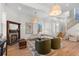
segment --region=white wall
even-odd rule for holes
[[[1,16],[0,18],[0,35],[1,33]],[[1,3],[0,5],[0,17],[1,15]]]
[[[21,23],[21,38],[27,38],[31,35],[30,34],[26,34],[25,31],[25,24],[26,22],[30,22],[30,21],[32,17],[33,16],[28,15],[28,13],[25,14],[27,15],[23,14],[23,10],[22,12],[18,10],[16,9],[18,8],[12,9],[10,6],[12,5],[6,5],[8,6],[3,5],[4,9],[4,14],[6,15],[5,19],[6,18],[3,22],[4,24],[3,29],[4,33],[3,31],[4,37],[6,37],[6,22],[7,20],[16,22]],[[26,10],[27,12],[29,11],[27,10]],[[13,5],[13,7],[14,7],[14,6]],[[19,12],[18,13],[18,11],[19,11]],[[3,16],[3,18],[4,18],[4,17]]]
[[[2,6],[0,2],[0,34],[2,34]]]
[[[48,33],[48,34],[51,34],[52,31],[52,35],[55,35],[56,34],[56,29],[57,29],[57,32],[58,32],[58,30],[60,30],[60,29],[57,29],[58,27],[57,28],[55,28],[57,23],[59,23],[60,25],[59,27],[61,27],[62,24],[64,28],[66,24],[66,22],[64,21],[65,19],[63,19],[63,17],[59,19],[59,18],[56,17],[56,19],[53,18],[53,17],[49,17],[48,14],[46,14],[45,12],[43,13],[43,11],[36,9],[24,5],[21,5],[21,4],[3,4],[4,10],[3,10],[3,23],[4,23],[3,30],[4,32],[3,33],[4,34],[4,38],[6,36],[6,22],[7,20],[14,21],[14,22],[18,22],[21,23],[21,38],[27,38],[30,37],[31,34],[27,34],[25,33],[25,24],[26,22],[31,22],[32,21],[32,18],[34,16],[34,12],[37,11],[37,13],[36,16],[38,16],[39,18],[38,20],[40,20],[41,22],[43,22],[44,25],[44,28],[43,28],[43,33]],[[37,30],[37,25],[34,26],[33,31],[35,34]],[[60,20],[62,21],[61,23]],[[57,23],[54,22],[56,21]],[[66,19],[67,21],[68,19]],[[50,26],[52,27],[50,28]],[[47,21],[45,22],[45,21]],[[47,22],[47,24],[46,23]],[[70,19],[69,19],[70,20]],[[39,22],[38,22],[39,23]],[[63,22],[64,22],[64,23]],[[66,29],[66,28],[65,29]],[[51,30],[50,30],[51,29]]]

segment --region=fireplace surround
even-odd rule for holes
[[[7,43],[8,45],[12,45],[19,41],[20,37],[20,23],[15,22],[11,21],[7,21]],[[13,26],[10,26],[11,25]],[[16,25],[16,26],[15,27],[15,25]]]
[[[10,39],[9,40],[10,44],[13,44],[17,42],[18,40],[18,32],[16,32],[12,33],[14,32],[11,33],[10,31],[9,36]]]

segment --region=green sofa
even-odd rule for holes
[[[59,49],[61,46],[61,39],[58,37],[56,38],[51,39],[51,48],[54,49]]]
[[[35,41],[35,48],[39,54],[46,54],[50,52],[51,48],[51,40],[47,38],[37,38],[39,39]]]

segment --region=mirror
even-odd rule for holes
[[[18,25],[16,24],[9,24],[9,29],[12,30],[17,30],[18,29]]]

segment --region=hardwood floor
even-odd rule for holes
[[[79,42],[74,42],[66,40],[65,40],[63,41],[62,42],[62,47],[60,49],[54,50],[52,49],[50,53],[47,54],[47,56],[79,56]],[[12,46],[8,46],[8,56],[32,56],[32,54],[28,47],[24,49],[20,49],[18,48],[18,44],[16,44]]]
[[[62,48],[56,50],[52,50],[51,55],[58,56],[79,56],[79,42],[66,41],[66,40],[62,42]],[[50,55],[50,54],[49,53],[49,55]]]
[[[8,46],[7,55],[10,56],[31,56],[32,55],[31,52],[31,50],[30,52],[28,48],[23,49],[19,49],[18,44],[14,44],[16,45]]]

